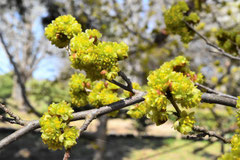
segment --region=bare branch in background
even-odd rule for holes
[[[215,143],[213,142],[217,142],[215,141],[209,141],[208,143],[203,146],[199,147],[195,149],[194,149],[193,153],[195,154],[207,148],[208,147],[209,147]]]
[[[10,120],[12,120],[8,122],[13,123],[21,125],[26,125],[26,121],[25,123],[24,121],[19,118],[21,117],[16,116],[18,115],[12,114],[14,113],[7,108],[7,107],[0,103],[0,109],[1,109],[13,119],[5,119],[8,118],[3,116],[1,117],[7,121]]]
[[[121,23],[127,30],[127,31],[136,36],[138,36],[143,40],[150,44],[150,45],[154,45],[154,43],[149,39],[145,37],[140,33],[137,32],[133,30],[121,19],[124,19],[120,16],[122,15],[120,10],[117,6],[117,2],[116,0],[112,0],[114,7],[114,9],[116,13],[116,15],[118,19]]]
[[[209,41],[206,37],[201,34],[191,26],[188,22],[184,21],[183,21],[189,28],[197,34],[200,38],[204,40],[206,44],[216,49],[217,51],[218,49],[218,52],[214,51],[209,51],[211,52],[219,54],[229,58],[233,60],[237,60],[240,61],[240,57],[236,57],[226,52],[221,48]]]
[[[1,32],[0,31],[0,36],[1,42],[3,45],[4,49],[6,53],[9,58],[10,62],[13,66],[14,70],[15,75],[16,73],[18,83],[19,83],[21,90],[21,95],[23,98],[25,104],[30,108],[33,113],[40,117],[41,115],[40,113],[36,111],[34,107],[33,107],[28,99],[27,95],[26,94],[26,90],[25,85],[22,81],[20,73],[18,69],[17,65],[14,60],[13,57],[9,51],[7,45],[4,40]]]
[[[230,143],[230,140],[225,138],[220,135],[219,135],[214,131],[209,131],[202,127],[198,126],[194,126],[193,129],[193,131],[198,132],[204,133],[200,136],[205,137],[207,135],[211,137],[215,137],[225,143]]]

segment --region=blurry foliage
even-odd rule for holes
[[[29,89],[29,94],[35,103],[39,105],[40,104],[45,104],[47,106],[53,102],[61,102],[63,99],[67,101],[70,101],[70,98],[68,92],[68,86],[66,82],[65,83],[60,81],[51,81],[45,80],[39,81],[34,79],[30,81],[29,82],[27,85]]]
[[[219,128],[219,121],[217,121],[210,109],[201,109],[203,110],[198,110],[195,115],[196,117],[196,119],[197,125],[206,127],[207,128],[210,130],[218,130]],[[226,109],[219,108],[215,108],[214,111],[217,114],[220,121],[224,126],[223,128],[227,128],[235,123],[236,119],[235,119],[234,115],[229,116],[229,114],[224,110]]]
[[[3,75],[0,75],[0,98],[5,99],[11,97],[12,90],[13,86],[13,73],[7,73]]]
[[[235,28],[232,30],[226,30],[220,29],[216,32],[216,36],[218,41],[219,46],[225,50],[225,51],[230,53],[236,56],[239,54],[240,42],[240,30],[239,28]]]

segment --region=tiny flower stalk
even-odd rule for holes
[[[181,115],[181,110],[180,109],[174,100],[172,95],[170,91],[167,91],[167,95],[166,95],[169,101],[170,101],[174,108],[175,108],[177,117],[180,117]]]

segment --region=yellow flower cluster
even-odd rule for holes
[[[141,118],[146,115],[146,107],[144,102],[134,105],[130,106],[128,111],[127,114],[131,116],[133,118],[137,119]],[[142,87],[138,84],[139,83],[134,82],[132,84],[133,89],[141,91],[143,91]],[[123,97],[127,98],[133,96],[133,93],[132,93],[128,91],[124,91],[123,96]]]
[[[118,74],[119,70],[118,63],[119,60],[122,60],[128,57],[128,47],[125,43],[121,42],[122,43],[110,42],[99,42],[101,35],[97,30],[86,30],[85,33],[83,32],[79,34],[72,39],[70,43],[71,50],[71,54],[70,59],[72,63],[72,66],[77,69],[84,70],[87,74],[88,77],[92,80],[98,80],[104,78],[110,80],[114,79]]]
[[[113,84],[101,81],[95,83],[92,91],[89,95],[88,98],[90,105],[97,107],[110,104],[119,100],[119,99],[116,92],[113,91],[119,88],[117,86],[112,88],[110,87],[115,84]]]
[[[228,152],[224,154],[219,158],[217,159],[220,160],[237,160],[239,159],[240,151],[240,134],[238,133],[234,135],[231,140],[231,145],[232,147],[231,152]]]
[[[76,20],[75,18],[70,15],[65,15],[57,18],[45,28],[45,35],[52,43],[53,44],[60,48],[66,47],[69,43],[72,38],[76,35],[82,31],[81,26]]]
[[[228,53],[235,55],[233,56],[237,56],[239,51],[240,45],[240,29],[239,28],[237,29],[228,30],[220,29],[216,32],[216,36],[218,44],[221,48],[223,48],[226,52],[230,52]]]
[[[194,82],[202,82],[202,74],[196,74],[189,69],[189,63],[185,57],[180,56],[169,62],[165,62],[160,68],[150,73],[148,77],[148,86],[147,93],[145,97],[145,106],[147,107],[146,111],[148,117],[154,121],[158,125],[163,123],[168,120],[167,107],[169,103],[169,96],[171,96],[176,103],[181,105],[181,107],[186,109],[198,106],[200,102],[201,98],[201,92],[194,86]],[[191,126],[193,125],[188,125]]]
[[[189,43],[192,40],[195,33],[186,25],[184,21],[185,21],[190,24],[194,25],[198,24],[200,20],[198,15],[197,14],[193,12],[191,13],[187,16],[187,12],[189,11],[189,8],[186,2],[184,1],[180,1],[175,5],[174,5],[164,13],[164,18],[167,29],[167,31],[173,34],[176,34],[181,36],[181,41],[185,43]]]
[[[88,97],[89,104],[93,106],[98,108],[99,107],[110,104],[116,102],[120,100],[116,91],[120,88],[119,87],[111,83],[103,82],[104,81],[94,82],[93,88],[91,92]],[[109,114],[110,116],[114,116],[119,112],[117,111],[116,111]]]
[[[71,147],[76,144],[76,140],[79,135],[79,131],[74,127],[69,127],[68,125],[69,121],[73,118],[72,113],[73,113],[73,109],[71,108],[70,104],[68,104],[64,101],[61,102],[55,105],[54,103],[49,106],[48,111],[41,118],[39,122],[40,122],[41,130],[42,134],[41,136],[44,143],[48,145],[48,148],[53,150],[62,149],[63,145],[66,149],[72,148]]]
[[[189,115],[186,111],[182,111],[180,117],[182,117],[178,119],[174,124],[174,129],[175,129],[181,133],[183,134],[187,134],[192,131],[192,128],[195,122],[194,113],[194,112],[189,113]]]
[[[86,76],[85,75],[81,73],[80,74],[74,73],[76,74],[73,74],[69,82],[69,86],[70,88],[69,93],[71,97],[71,100],[73,104],[80,107],[80,106],[84,106],[88,104],[88,100],[87,98],[88,94],[86,90],[87,89],[91,89],[92,85],[90,79],[86,78]]]
[[[75,18],[70,15],[65,15],[57,18],[50,24],[45,28],[45,34],[48,39],[55,45],[60,48],[67,47],[69,44],[71,53],[70,59],[72,63],[72,67],[82,70],[86,72],[88,78],[92,80],[98,80],[103,78],[106,79],[111,80],[115,78],[120,70],[118,65],[118,61],[126,59],[128,56],[128,46],[123,42],[119,43],[113,42],[101,42],[100,39],[102,35],[98,30],[94,29],[88,29],[84,32],[82,32],[81,26],[75,19]]]
[[[186,108],[186,109],[198,106],[200,102],[201,98],[201,92],[194,86],[194,82],[199,82],[200,84],[203,80],[202,74],[197,74],[189,69],[189,62],[184,56],[180,56],[169,62],[165,62],[160,68],[154,71],[150,72],[148,79],[148,84],[147,93],[145,96],[145,101],[139,104],[130,107],[128,113],[131,117],[136,118],[140,118],[145,115],[150,119],[157,125],[160,125],[164,123],[168,120],[169,113],[167,111],[167,106],[170,102],[169,101],[169,96],[171,95],[176,104],[180,104],[182,108]],[[175,122],[175,128],[180,132],[185,134],[191,131],[195,121],[193,117],[194,113],[187,114],[187,112],[183,111],[180,118]],[[142,90],[138,83],[133,83],[133,88],[138,90]],[[131,92],[124,92],[124,96],[127,97],[131,96]]]

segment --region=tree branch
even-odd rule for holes
[[[80,137],[82,133],[86,130],[90,123],[94,120],[97,115],[97,112],[94,112],[90,113],[90,114],[86,116],[84,123],[81,127],[79,133],[79,137]]]
[[[143,97],[146,93],[145,92],[135,91],[135,95],[129,98],[122,100],[100,108],[84,111],[73,113],[73,117],[75,117],[70,121],[74,121],[84,119],[90,114],[92,113],[96,113],[96,117],[95,118],[108,113],[118,110],[131,105],[139,103],[145,100]],[[39,122],[38,120],[34,121],[31,121],[25,126],[12,134],[6,137],[0,141],[0,150],[9,144],[20,138],[22,136],[40,127]],[[235,108],[236,106],[236,100],[230,99],[232,98],[223,97],[213,94],[203,93],[201,102],[213,103],[225,105],[230,106]]]
[[[100,108],[79,112],[73,114],[74,118],[70,121],[75,121],[77,120],[84,119],[91,114],[93,113],[97,116],[93,118],[95,118],[100,116],[111,112],[140,102],[144,101],[143,95],[144,97],[145,93],[143,92],[137,92],[135,95],[129,98],[113,103],[107,106],[104,106]],[[18,139],[22,136],[40,127],[39,122],[38,120],[34,121],[31,121],[25,126],[17,131],[6,137],[0,141],[0,150],[4,148],[6,146]]]
[[[239,98],[233,96],[222,93],[223,92],[216,91],[208,87],[198,83],[195,83],[195,84],[199,89],[203,89],[210,93],[213,93],[220,96],[230,98],[236,100]]]
[[[195,31],[194,27],[192,27],[189,23],[184,20],[183,21],[187,26],[188,27],[197,34],[200,38],[204,40],[206,44],[216,49],[217,51],[218,49],[218,52],[210,51],[212,52],[220,54],[233,60],[239,60],[240,62],[240,57],[236,57],[226,52],[221,48],[209,41],[206,37],[201,34],[196,30]]]
[[[210,103],[219,104],[229,106],[235,108],[236,108],[236,104],[237,104],[236,100],[235,100],[231,98],[220,96],[215,94],[203,93],[201,99],[202,97],[201,102]]]

